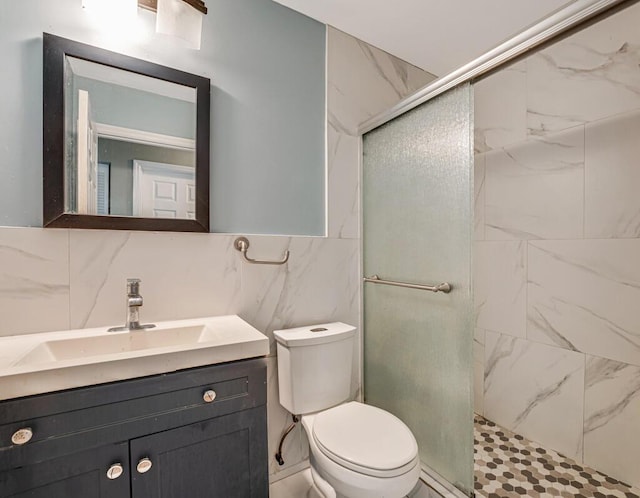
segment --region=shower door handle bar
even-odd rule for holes
[[[368,282],[373,283],[408,288],[429,291],[437,293],[438,292],[448,293],[452,291],[452,286],[448,283],[444,282],[434,286],[423,285],[419,284],[410,283],[387,280],[382,279],[377,275],[373,275],[370,277],[364,277],[364,282]]]

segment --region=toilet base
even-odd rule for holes
[[[305,495],[305,497],[303,498],[328,498],[322,494],[317,488],[314,484],[312,486]],[[410,494],[402,498],[410,498],[415,495],[413,490]],[[341,495],[337,494],[336,494],[336,498],[346,498]]]
[[[314,482],[314,490],[308,494],[308,498],[405,498],[415,487],[419,480],[420,470],[419,464],[407,474],[389,479],[373,478],[361,475],[354,478],[353,474],[349,476],[341,475],[337,477],[328,474],[324,468],[320,473],[316,470],[317,462],[312,453],[310,457],[312,477]]]
[[[344,498],[342,497],[338,497],[336,492],[332,486],[318,474],[318,473],[312,466],[310,470],[315,490],[320,496],[320,498]]]

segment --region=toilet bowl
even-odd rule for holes
[[[411,432],[400,420],[383,410],[357,402],[350,402],[319,413],[302,416],[302,423],[309,440],[311,464],[316,471],[335,491],[338,498],[396,498],[405,497],[414,487],[419,478],[420,470],[417,445]]]
[[[280,402],[290,412],[300,416],[310,445],[310,463],[316,491],[326,498],[403,498],[414,488],[419,479],[420,465],[416,440],[410,430],[400,419],[380,408],[349,400],[355,328],[342,323],[330,323],[273,332],[277,340]]]

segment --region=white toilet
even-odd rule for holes
[[[309,439],[311,470],[316,489],[326,498],[401,498],[406,496],[418,482],[420,471],[417,443],[409,428],[395,416],[378,408],[353,401],[345,402],[350,396],[355,327],[338,322],[276,331],[274,333],[277,344],[280,403],[291,413],[302,416],[302,424]]]

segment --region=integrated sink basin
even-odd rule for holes
[[[42,342],[13,365],[17,366],[59,361],[122,353],[202,343],[212,339],[212,334],[207,334],[207,328],[203,325],[161,329],[149,329],[119,332],[112,332],[107,335],[92,336],[74,339],[67,339]]]
[[[169,372],[184,369],[263,356],[269,354],[269,342],[266,336],[236,315],[221,316],[162,322],[157,322],[154,328],[129,331],[108,332],[108,327],[81,329],[4,337],[0,337],[0,399],[7,399]]]

